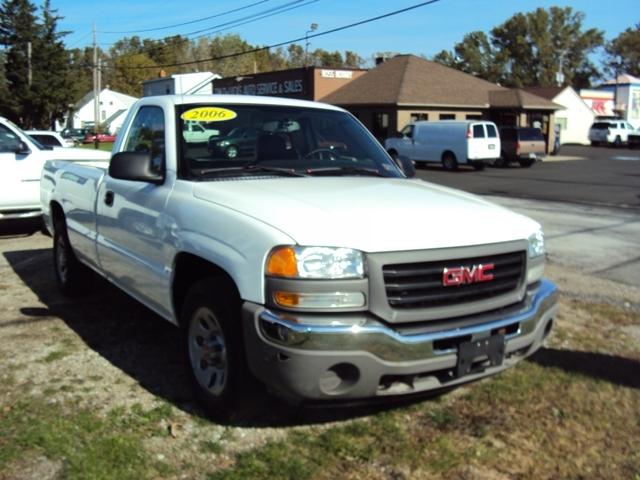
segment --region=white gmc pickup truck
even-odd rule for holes
[[[87,287],[90,270],[98,273],[181,329],[189,370],[198,396],[213,415],[231,410],[240,385],[252,374],[278,394],[292,401],[372,398],[444,389],[502,371],[536,351],[551,329],[556,312],[557,288],[543,277],[545,255],[543,235],[537,223],[468,194],[413,179],[410,160],[401,159],[405,174],[355,117],[340,108],[317,103],[260,97],[220,96],[158,96],[141,99],[132,108],[116,142],[110,163],[48,162],[42,173],[41,198],[46,224],[53,234],[55,274],[63,293],[78,294]],[[222,135],[242,126],[248,132],[234,156],[183,136],[184,122],[216,122]]]

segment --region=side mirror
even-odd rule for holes
[[[15,153],[17,154],[26,155],[31,153],[31,150],[25,142],[21,140],[17,146],[16,144]]]
[[[119,152],[112,156],[109,167],[109,175],[113,178],[124,180],[136,181],[140,181],[149,183],[160,184],[164,182],[164,175],[159,165],[152,158],[150,152]]]
[[[396,162],[407,178],[415,178],[416,174],[415,166],[412,160],[406,156],[400,155],[396,157]]]

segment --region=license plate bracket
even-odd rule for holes
[[[497,366],[502,365],[505,353],[505,338],[504,334],[497,334],[482,339],[474,340],[461,343],[458,348],[458,356],[456,368],[456,376],[461,377],[469,374],[483,372],[488,366]]]

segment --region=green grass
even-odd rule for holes
[[[49,404],[42,400],[21,400],[7,411],[0,413],[0,477],[9,464],[32,455],[44,456],[50,460],[63,462],[64,479],[134,479],[157,478],[159,474],[168,475],[172,470],[166,464],[153,461],[143,446],[143,440],[153,435],[162,433],[158,428],[160,420],[170,418],[173,408],[166,403],[146,411],[139,405],[134,405],[129,412],[122,408],[112,410],[104,419],[85,409],[74,409],[70,411],[57,404]]]

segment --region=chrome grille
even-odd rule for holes
[[[518,289],[521,284],[525,270],[525,252],[512,252],[512,253],[416,263],[408,263],[388,265],[383,265],[383,274],[388,303],[393,309],[410,309],[449,306],[481,300],[505,294]],[[445,268],[467,267],[480,264],[495,264],[492,273],[494,277],[492,281],[451,286],[443,286],[443,272]]]

